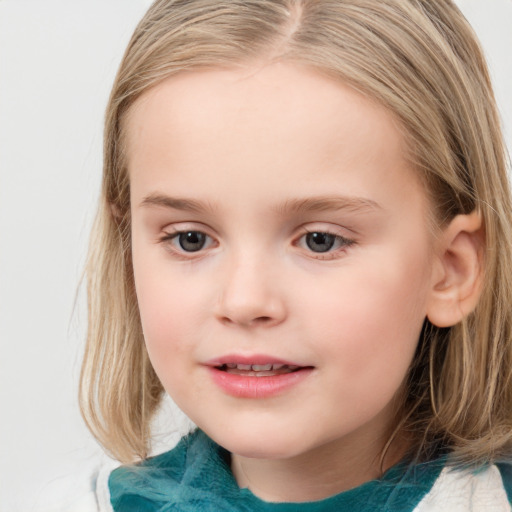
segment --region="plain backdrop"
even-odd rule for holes
[[[87,432],[79,415],[76,396],[81,353],[85,334],[85,312],[83,292],[76,294],[86,253],[87,239],[99,189],[101,165],[102,118],[111,84],[122,54],[136,23],[150,4],[150,0],[0,0],[0,423],[0,512],[28,512],[36,509],[35,503],[50,482],[78,469],[86,473],[99,459],[101,451]],[[508,146],[512,143],[512,0],[459,0],[459,4],[479,35],[487,54],[505,127]]]

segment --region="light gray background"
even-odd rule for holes
[[[87,239],[100,181],[102,122],[103,112],[116,68],[135,24],[149,5],[151,0],[0,0],[0,422],[0,512],[30,511],[42,491],[63,475],[82,469],[85,473],[98,459],[100,452],[83,425],[76,404],[76,392],[85,328],[84,294],[79,294],[74,315],[73,306],[86,252]],[[480,36],[488,57],[505,126],[508,146],[512,146],[512,0],[458,0],[460,5]]]

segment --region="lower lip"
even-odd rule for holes
[[[239,375],[230,373],[210,367],[209,370],[213,380],[223,391],[232,396],[242,398],[267,398],[281,394],[298,384],[310,375],[313,370],[312,368],[305,368],[289,373],[271,376],[264,376],[260,377]]]

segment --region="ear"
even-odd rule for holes
[[[458,323],[473,311],[477,303],[481,293],[484,262],[484,232],[482,220],[480,213],[476,211],[468,215],[457,215],[443,231],[439,240],[433,272],[433,284],[427,307],[427,316],[430,322],[439,327],[449,327]]]

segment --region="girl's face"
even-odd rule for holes
[[[404,140],[391,113],[354,91],[307,68],[279,63],[256,68],[186,72],[167,80],[145,94],[135,105],[128,122],[128,159],[131,184],[133,259],[135,281],[145,339],[151,361],[165,388],[187,415],[216,441],[238,456],[265,459],[283,459],[323,452],[334,456],[346,449],[379,451],[395,419],[397,397],[412,359],[426,313],[433,280],[433,242],[427,226],[428,206],[424,191],[405,157]]]

